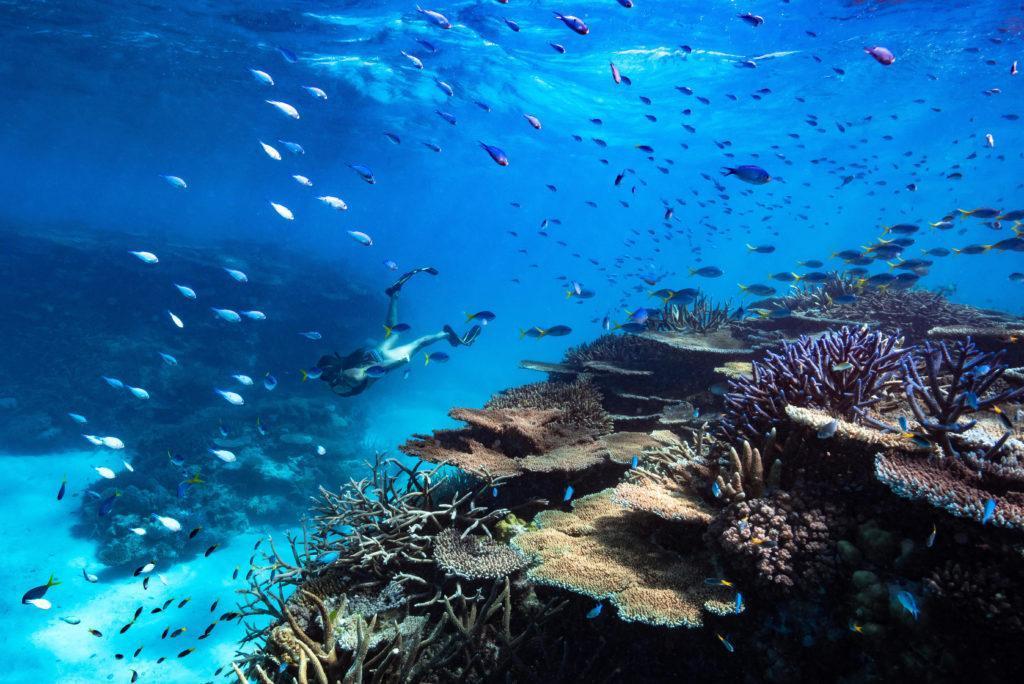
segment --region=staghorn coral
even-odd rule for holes
[[[961,434],[975,426],[976,420],[960,421],[966,416],[978,411],[989,410],[1001,403],[1017,401],[1024,397],[1024,387],[997,389],[997,384],[1007,367],[1001,363],[1004,352],[981,352],[969,337],[955,343],[952,352],[945,342],[934,344],[928,341],[923,343],[920,354],[909,354],[901,360],[901,372],[906,396],[913,414],[931,441],[938,443],[947,456],[957,456],[951,436]],[[919,370],[921,366],[924,371],[924,378]]]
[[[725,395],[726,407],[723,429],[734,441],[743,438],[759,442],[770,429],[783,427],[786,421],[785,406],[790,405],[819,408],[847,420],[856,419],[857,412],[879,401],[887,383],[895,377],[904,353],[897,338],[862,328],[854,330],[845,327],[816,339],[802,337],[794,343],[786,343],[779,352],[768,352],[762,360],[753,362],[753,374],[729,381],[729,392]]]
[[[685,331],[700,333],[713,332],[727,324],[730,319],[730,302],[716,304],[706,295],[698,291],[693,300],[688,304],[679,305],[671,302],[666,302],[663,308],[661,316],[657,319],[650,319],[649,324],[654,330]]]
[[[660,545],[655,538],[658,518],[617,505],[613,500],[613,490],[604,491],[575,500],[572,512],[544,511],[535,520],[540,529],[524,532],[513,538],[512,545],[538,558],[539,564],[529,570],[527,575],[535,582],[561,588],[599,600],[608,600],[617,607],[622,620],[669,627],[701,627],[704,613],[727,614],[735,611],[735,603],[730,593],[722,588],[705,584],[704,580],[712,571],[701,552],[684,555]]]
[[[829,278],[819,285],[800,284],[791,286],[790,294],[772,300],[776,308],[788,309],[795,312],[800,311],[828,311],[840,305],[833,300],[838,297],[859,295],[864,289],[863,284],[858,277],[845,272],[832,271],[828,274]]]
[[[915,342],[923,339],[932,327],[938,325],[957,325],[986,326],[1001,317],[970,306],[950,302],[942,293],[921,289],[906,290],[891,288],[864,289],[852,303],[834,307],[833,312],[848,318],[861,320],[892,334],[902,332]]]
[[[838,504],[784,491],[777,491],[765,497],[735,503],[727,508],[711,523],[706,534],[707,542],[717,551],[731,579],[757,586],[770,594],[783,595],[819,591],[837,580],[838,560],[837,542],[847,524]]]
[[[602,433],[610,432],[613,428],[612,421],[602,406],[602,395],[589,379],[584,377],[570,382],[561,382],[551,381],[535,383],[504,390],[495,395],[484,405],[484,409],[559,409],[562,413],[561,421],[570,425]]]
[[[488,538],[477,535],[463,535],[449,528],[435,535],[433,542],[433,556],[438,565],[451,574],[472,579],[496,579],[505,577],[520,570],[529,565],[529,559],[517,550]]]
[[[509,513],[506,509],[482,506],[483,496],[504,481],[488,477],[467,491],[456,491],[447,499],[434,498],[446,491],[439,467],[427,471],[378,457],[367,479],[351,482],[336,493],[322,489],[311,530],[304,528],[302,539],[288,538],[294,560],[286,561],[277,551],[271,539],[264,566],[255,566],[239,612],[250,621],[270,618],[269,626],[248,622],[245,643],[257,643],[256,652],[239,652],[234,668],[241,683],[247,673],[263,682],[319,681],[421,681],[428,675],[435,681],[480,681],[489,675],[524,667],[510,656],[560,608],[554,604],[535,604],[524,612],[514,608],[523,597],[505,575],[484,572],[477,579],[450,574],[439,559],[453,560],[449,541],[490,534],[490,527]],[[371,615],[349,610],[348,595],[353,595],[353,608],[381,611]],[[477,549],[495,550],[485,541]],[[482,566],[496,569],[486,559]],[[434,546],[440,536],[443,549]],[[520,673],[530,679],[535,673]]]

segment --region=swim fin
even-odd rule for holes
[[[385,294],[390,297],[399,292],[407,281],[413,276],[419,273],[424,272],[434,276],[438,275],[439,271],[435,268],[430,266],[414,269],[402,275],[395,283],[385,290]]]

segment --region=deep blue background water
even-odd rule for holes
[[[358,440],[390,449],[409,432],[442,425],[450,405],[477,405],[497,389],[537,378],[516,367],[521,358],[557,360],[566,347],[598,336],[600,318],[652,302],[638,276],[667,274],[661,286],[703,286],[715,296],[738,298],[737,282],[764,282],[768,273],[796,268],[796,262],[868,244],[890,223],[935,221],[959,207],[1023,208],[1021,135],[1024,76],[1010,76],[1010,65],[1020,58],[1024,13],[1018,2],[707,2],[641,0],[630,10],[611,0],[596,2],[448,2],[437,6],[455,25],[446,32],[424,20],[411,2],[222,2],[145,3],[0,1],[4,103],[0,115],[0,231],[45,227],[111,235],[111,249],[146,249],[145,244],[124,244],[120,233],[150,234],[221,254],[223,239],[285,246],[298,255],[327,260],[367,294],[357,316],[385,308],[382,290],[394,276],[381,262],[439,267],[441,277],[415,279],[403,295],[403,319],[420,332],[462,320],[462,312],[490,309],[498,315],[472,350],[456,350],[447,366],[413,364],[410,380],[388,377],[352,402],[377,418]],[[956,300],[1020,312],[1022,285],[1007,278],[1024,267],[1019,252],[940,258],[922,286],[954,286]],[[1009,224],[997,230],[968,218],[949,231],[923,230],[914,248],[957,247],[1010,237]],[[718,176],[720,167],[750,163],[763,166],[776,178],[764,187]],[[565,338],[519,341],[518,329],[559,324],[575,329]],[[577,14],[589,24],[590,35],[578,36],[552,17],[552,9]],[[588,302],[566,298],[562,275],[597,292]],[[477,146],[478,139],[506,150],[512,163],[501,169]],[[895,52],[896,64],[885,68],[862,51],[881,44]],[[715,281],[690,278],[688,267],[718,265],[726,274]],[[299,108],[301,120],[289,120],[264,102],[280,99]],[[315,200],[321,194],[341,196],[351,208],[339,214]],[[368,186],[349,167],[350,162],[372,166],[378,183]],[[376,242],[368,249],[347,238],[346,230],[365,230]],[[307,150],[303,157],[288,156],[276,139],[297,141]],[[251,78],[249,67],[270,72],[277,84],[268,88]],[[275,162],[262,153],[258,140],[277,145],[285,159]],[[269,207],[272,200],[292,208],[296,220],[284,221]],[[749,253],[746,242],[778,246],[771,256]],[[612,82],[609,61],[634,82],[630,87]],[[757,29],[734,16],[749,11],[765,16]],[[185,192],[166,185],[160,173],[186,178]],[[309,311],[310,318],[356,316],[354,311]],[[302,85],[324,88],[328,101],[312,99]],[[454,128],[434,113],[438,108],[459,117]],[[326,339],[316,352],[358,341]],[[286,63],[275,46],[296,52],[299,63]],[[402,51],[421,57],[427,68],[415,70]],[[447,98],[433,78],[450,83],[456,95]],[[522,117],[527,112],[544,122],[537,132]],[[289,176],[308,175],[315,187],[301,187]],[[674,206],[675,220],[664,224],[664,203]],[[633,170],[617,188],[613,178],[626,168]],[[513,19],[523,30],[512,32],[501,18]],[[636,145],[654,147],[653,162]],[[437,46],[432,55],[417,38]],[[402,137],[396,146],[382,132]]]

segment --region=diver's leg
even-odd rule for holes
[[[438,269],[428,266],[414,269],[404,274],[391,286],[384,291],[390,297],[401,290],[402,286],[413,276],[422,272],[428,273],[431,275],[438,275]]]
[[[390,348],[381,350],[387,361],[384,365],[390,368],[411,361],[412,357],[423,349],[437,342],[448,339],[448,334],[444,332],[440,332],[434,334],[423,336],[411,342]]]
[[[398,315],[398,297],[399,291],[395,290],[389,294],[389,302],[384,325],[388,328],[392,328],[399,322]]]

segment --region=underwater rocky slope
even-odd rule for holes
[[[71,450],[95,449],[94,465],[112,465],[117,479],[72,477],[70,492],[82,494],[74,532],[97,540],[100,559],[112,567],[194,553],[183,534],[132,535],[130,530],[156,512],[202,527],[214,538],[223,539],[250,526],[292,519],[294,508],[304,506],[318,482],[341,478],[354,467],[363,420],[356,407],[323,402],[313,383],[301,384],[299,369],[311,367],[324,347],[298,334],[315,326],[331,344],[359,344],[362,332],[380,325],[355,304],[367,294],[330,264],[280,247],[239,243],[186,248],[171,238],[56,229],[5,232],[0,262],[0,295],[3,299],[4,354],[0,358],[4,387],[0,401],[0,432],[5,452],[45,454]],[[263,310],[267,320],[247,320],[235,327],[211,314],[210,306]],[[249,392],[245,406],[233,407],[228,420],[215,387]],[[90,445],[82,434],[112,435],[124,443],[123,451]],[[159,273],[126,252],[144,246],[160,255]],[[199,294],[194,302],[176,291],[174,283],[186,283]],[[236,456],[227,464],[210,454],[209,449],[229,449]],[[246,283],[235,282],[225,269],[239,269],[252,275]],[[166,311],[175,311],[187,324],[181,331],[173,326]],[[254,386],[245,389],[232,372],[249,377]],[[127,387],[145,388],[146,398],[131,395]],[[338,312],[309,321],[308,312]],[[111,511],[104,515],[98,509],[113,496]],[[113,388],[104,377],[121,380],[126,387]],[[68,413],[84,414],[82,425]]]
[[[1016,650],[1024,633],[1024,440],[1023,320],[957,305],[927,291],[892,291],[865,296],[859,309],[829,306],[828,287],[839,287],[840,278],[791,299],[792,318],[734,322],[707,301],[651,322],[647,333],[603,337],[570,351],[560,363],[523,362],[548,374],[547,380],[501,392],[480,409],[457,408],[450,415],[466,426],[414,437],[401,450],[419,460],[377,458],[368,477],[321,493],[302,537],[271,545],[254,572],[242,611],[250,632],[233,666],[239,682],[658,681],[895,681],[1002,681],[1017,669]]]

